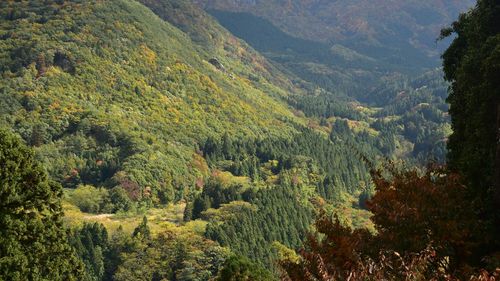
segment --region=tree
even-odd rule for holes
[[[193,204],[190,202],[186,202],[185,208],[183,214],[183,220],[184,222],[188,222],[192,220],[193,212]]]
[[[485,232],[485,241],[492,253],[500,250],[500,176],[500,81],[498,77],[500,70],[500,2],[496,0],[479,0],[474,9],[463,15],[449,28],[442,31],[442,38],[455,34],[456,36],[451,45],[443,55],[443,62],[445,77],[451,83],[450,94],[447,100],[450,104],[450,111],[453,132],[449,139],[448,146],[448,161],[450,168],[461,173],[466,180],[470,200],[476,203],[475,207],[481,215],[481,220],[485,220],[492,228]]]
[[[226,260],[219,274],[215,280],[220,281],[235,281],[246,280],[263,281],[274,280],[272,275],[267,271],[252,262],[246,258],[239,256],[232,256]]]
[[[431,246],[436,250],[436,256],[440,259],[447,259],[446,267],[450,272],[454,273],[470,265],[475,265],[481,258],[471,254],[477,251],[477,245],[483,234],[483,226],[478,223],[475,215],[473,206],[468,200],[465,194],[467,189],[462,183],[460,176],[441,167],[429,167],[426,173],[422,175],[415,170],[396,172],[388,179],[382,177],[381,173],[374,173],[376,192],[372,199],[367,202],[368,209],[374,214],[372,219],[378,232],[377,237],[377,242],[382,248],[399,252],[403,254],[419,253]]]
[[[85,267],[83,276],[81,278],[82,281],[97,281],[104,280],[104,276],[107,268],[109,268],[109,260],[104,257],[109,251],[108,234],[104,225],[97,223],[84,223],[81,229],[74,229],[71,234],[70,239],[70,243],[75,249],[77,254],[83,262]]]
[[[127,194],[127,193],[122,187],[118,186],[109,190],[109,202],[108,202],[112,212],[116,212],[121,210],[124,211],[128,211],[132,208],[133,204],[133,203]]]
[[[462,184],[458,175],[439,167],[430,167],[424,175],[414,170],[400,172],[391,168],[389,176],[383,177],[381,172],[374,172],[373,175],[377,193],[367,203],[367,207],[373,214],[372,220],[378,233],[374,235],[363,229],[353,230],[345,226],[337,219],[333,220],[325,215],[320,216],[315,225],[319,235],[311,234],[300,252],[301,257],[300,261],[285,261],[281,263],[291,280],[428,280],[440,279],[446,276],[470,277],[470,271],[481,259],[477,246],[484,229],[478,222],[471,204],[467,199],[464,191],[466,187]]]
[[[62,224],[62,218],[63,214],[61,204],[62,189],[60,185],[50,182],[46,173],[40,164],[36,161],[33,151],[25,146],[18,138],[4,130],[0,130],[0,263],[0,279],[7,280],[78,280],[81,275],[82,269],[81,262],[77,259],[73,249],[69,246],[66,234]]]
[[[68,199],[71,203],[79,207],[82,212],[95,213],[99,213],[101,210],[104,203],[108,196],[108,191],[105,189],[100,189],[90,185],[81,185],[71,192]]]
[[[151,237],[150,229],[148,225],[148,221],[146,216],[143,216],[143,219],[141,223],[134,229],[133,233],[133,237],[139,237],[142,239],[149,240]]]

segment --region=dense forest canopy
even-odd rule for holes
[[[500,71],[499,65],[500,49],[500,17],[499,13],[500,5],[495,1],[479,1],[476,9],[460,17],[459,21],[455,22],[451,28],[443,30],[443,37],[457,33],[457,37],[452,43],[450,47],[443,55],[445,77],[452,83],[448,100],[450,104],[450,110],[453,132],[448,143],[449,152],[448,157],[450,167],[461,172],[469,183],[476,188],[476,197],[489,200],[483,204],[491,204],[494,197],[498,208],[500,201],[499,177],[500,173],[498,146],[499,134],[500,107],[499,92],[500,84],[497,78]]]
[[[288,1],[283,10],[279,1],[128,0],[0,1],[0,280],[156,280],[491,280],[499,276],[500,199],[499,114],[499,4],[493,0],[480,0],[470,12],[471,1],[350,1]],[[439,47],[428,42],[437,38],[439,29],[450,24],[460,11],[464,12],[450,28],[442,30],[440,46],[452,44],[443,54],[443,68],[439,68]]]

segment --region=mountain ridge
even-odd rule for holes
[[[392,52],[402,52],[405,48],[409,48],[421,59],[432,57],[436,58],[442,50],[442,46],[437,46],[435,42],[441,29],[449,25],[459,14],[472,6],[473,1],[442,0],[438,1],[394,1],[386,0],[368,1],[364,0],[350,1],[330,1],[324,0],[302,1],[277,1],[215,0],[195,0],[196,3],[206,9],[233,12],[245,12],[269,20],[276,26],[285,32],[296,37],[331,44],[342,44],[364,54],[378,52],[380,56],[390,57]]]

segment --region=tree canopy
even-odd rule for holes
[[[61,221],[63,214],[60,201],[62,193],[60,185],[50,182],[45,171],[36,160],[33,151],[25,146],[21,141],[6,130],[0,130],[0,255],[0,280],[78,280],[81,270],[81,265],[74,255],[74,251],[67,242],[67,237]]]
[[[441,33],[443,37],[456,34],[456,38],[443,55],[445,78],[451,82],[450,94],[448,98],[453,132],[449,139],[448,146],[448,162],[451,168],[459,172],[463,175],[470,190],[469,195],[474,202],[483,219],[487,221],[495,228],[488,242],[498,249],[500,233],[500,144],[500,82],[498,78],[500,71],[500,2],[495,0],[479,0],[475,8],[460,17],[452,26]]]

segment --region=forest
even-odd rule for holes
[[[435,21],[421,21],[422,12],[444,23],[437,40],[449,43],[438,59],[397,40],[407,40],[409,25],[381,19],[371,41],[365,42],[368,30],[359,29],[358,37],[346,32],[343,37],[327,28],[323,13],[314,21],[309,14],[319,10],[297,0],[282,22],[272,18],[277,9],[273,0],[265,6],[234,8],[238,1],[168,0],[25,0],[0,2],[0,280],[24,281],[233,280],[329,281],[334,280],[462,280],[492,281],[500,279],[500,82],[500,3],[495,0],[479,0],[460,14],[456,5],[429,11],[426,1],[399,6],[416,21],[423,35],[439,26]],[[319,35],[302,29],[313,23],[325,29],[328,40],[316,40]],[[317,0],[317,7],[351,10]],[[371,22],[375,7],[365,3],[367,20]],[[384,35],[378,32],[390,30],[399,32]],[[300,19],[300,28],[290,18]],[[295,14],[299,6],[305,13]]]

